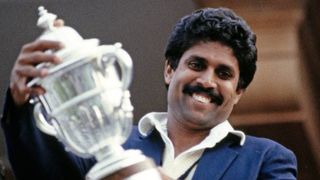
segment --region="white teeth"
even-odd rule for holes
[[[210,103],[210,98],[197,94],[193,94],[192,97],[196,100],[203,103]]]

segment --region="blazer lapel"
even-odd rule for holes
[[[217,180],[221,178],[225,172],[231,165],[237,157],[238,156],[238,152],[234,150],[230,147],[231,144],[227,142],[222,142],[218,144],[213,148],[207,149],[206,149],[203,154],[199,161],[197,168],[193,177],[193,179],[208,179]]]
[[[126,149],[131,148],[136,149],[140,149],[143,153],[145,155],[148,157],[152,158],[156,164],[156,165],[161,166],[162,164],[162,159],[164,147],[165,146],[164,143],[161,138],[160,134],[155,130],[153,130],[149,135],[145,137],[141,135],[138,131],[136,132],[138,137],[138,138],[131,139],[128,144],[123,145]]]

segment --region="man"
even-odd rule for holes
[[[256,68],[257,51],[255,45],[256,39],[254,34],[244,20],[228,9],[222,8],[215,9],[209,8],[196,11],[190,15],[183,17],[176,25],[169,39],[165,54],[166,60],[164,77],[168,90],[168,104],[166,113],[149,113],[140,120],[138,127],[134,127],[131,135],[123,146],[127,148],[140,149],[147,156],[153,159],[157,165],[162,167],[163,173],[174,179],[296,179],[297,172],[295,156],[291,151],[271,140],[244,135],[241,131],[234,130],[227,120],[234,106],[239,100],[253,78]],[[58,63],[62,61],[55,56],[42,52],[48,49],[58,49],[62,47],[58,42],[46,41],[36,41],[23,46],[12,71],[10,87],[7,96],[4,114],[2,121],[7,143],[9,156],[15,174],[20,179],[81,179],[94,163],[94,159],[82,159],[70,153],[65,152],[63,146],[54,139],[42,133],[35,127],[32,114],[32,106],[26,102],[32,93],[38,94],[44,92],[41,87],[33,88],[26,88],[26,82],[30,78],[47,76],[47,69],[35,69],[34,65],[43,62]]]

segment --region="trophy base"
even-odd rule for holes
[[[144,171],[144,177],[149,173],[153,180],[154,178],[161,179],[159,174],[155,168],[157,168],[153,161],[143,155],[140,150],[126,150],[119,156],[110,157],[98,162],[97,164],[92,167],[86,176],[86,180],[96,180],[100,179],[104,180],[125,179],[138,179],[133,177],[136,175]]]

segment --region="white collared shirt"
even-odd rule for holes
[[[234,130],[230,123],[226,120],[211,129],[209,135],[201,142],[178,155],[175,159],[174,154],[174,148],[172,143],[168,136],[167,129],[167,113],[161,113],[153,112],[147,114],[140,120],[138,125],[139,131],[143,136],[147,136],[154,128],[159,132],[165,144],[165,148],[163,158],[163,162],[162,167],[165,173],[170,177],[174,179],[177,179],[183,174],[199,159],[206,148],[211,148],[221,141],[230,133],[231,133],[240,137],[240,145],[243,145],[245,141],[245,134],[241,131]],[[190,172],[186,179],[191,179],[195,171],[196,165]]]

